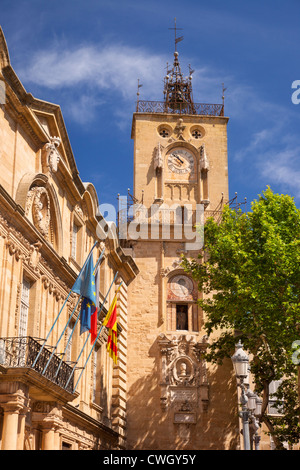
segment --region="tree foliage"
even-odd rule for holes
[[[184,267],[198,283],[199,289],[203,294],[199,303],[206,315],[205,328],[209,337],[216,331],[220,334],[211,342],[207,355],[208,360],[219,363],[226,357],[231,357],[234,351],[234,346],[240,338],[251,359],[251,372],[255,385],[255,391],[263,397],[263,409],[261,419],[268,427],[278,448],[285,440],[292,444],[300,440],[299,415],[299,406],[296,383],[298,366],[292,359],[294,351],[293,343],[299,339],[300,325],[300,212],[291,196],[274,194],[268,187],[251,205],[251,211],[244,213],[225,206],[221,223],[209,218],[204,229],[204,246],[198,259],[189,260],[185,258],[183,262]],[[289,381],[290,386],[286,388],[286,381],[280,388],[277,395],[290,393],[289,400],[285,400],[284,417],[277,421],[268,417],[266,412],[269,396],[269,383],[283,378]]]

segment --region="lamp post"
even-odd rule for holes
[[[248,356],[243,349],[243,346],[240,340],[236,345],[236,350],[234,354],[231,359],[233,363],[234,369],[238,383],[241,389],[241,393],[240,402],[242,410],[240,414],[242,420],[243,428],[244,450],[250,450],[250,444],[249,421],[249,415],[250,413],[247,406],[248,400],[245,390],[244,380],[247,378],[248,372],[249,360]]]
[[[254,413],[255,432],[254,437],[255,450],[259,450],[260,437],[257,432],[259,428],[258,420],[257,418],[261,415],[262,407],[262,399],[257,396],[256,397],[256,407]]]

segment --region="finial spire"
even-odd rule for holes
[[[177,32],[178,30],[182,30],[182,28],[177,28],[176,20],[176,16],[174,19],[175,27],[173,28],[169,28],[169,30],[174,30],[175,34],[175,54],[177,51],[177,43],[183,40],[184,38],[185,37],[181,36],[177,38]]]
[[[143,85],[139,83],[139,79],[136,81],[138,81],[137,88],[137,108],[138,110],[139,100],[139,94],[140,96],[139,90]]]
[[[224,106],[225,96],[225,92],[227,89],[228,88],[224,88],[224,83],[222,83],[222,98],[223,108]]]
[[[167,74],[165,77],[164,96],[165,96],[166,109],[170,108],[173,112],[193,114],[195,110],[192,95],[192,86],[191,84],[193,71],[189,65],[189,77],[183,77],[178,58],[177,43],[183,40],[183,36],[177,37],[177,31],[183,29],[177,27],[176,18],[175,19],[175,28],[168,28],[175,31],[175,44],[174,61],[172,69],[168,71],[168,63],[167,66]]]

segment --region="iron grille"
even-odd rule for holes
[[[224,116],[224,108],[223,104],[216,104],[194,103],[180,102],[173,104],[171,108],[165,101],[147,101],[139,100],[137,103],[136,112],[141,113],[157,113],[180,114],[202,115],[207,116]]]
[[[6,367],[15,368],[31,368],[39,373],[54,383],[67,391],[72,393],[73,387],[73,375],[69,381],[69,379],[73,372],[73,368],[65,362],[57,355],[53,355],[49,364],[43,375],[44,369],[48,362],[51,356],[51,349],[48,347],[44,347],[36,363],[33,368],[34,361],[42,347],[40,343],[42,340],[30,337],[7,337],[5,338],[0,338],[0,364]]]

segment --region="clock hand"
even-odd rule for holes
[[[182,163],[184,163],[184,162],[178,155],[174,154],[171,154],[176,158]]]

